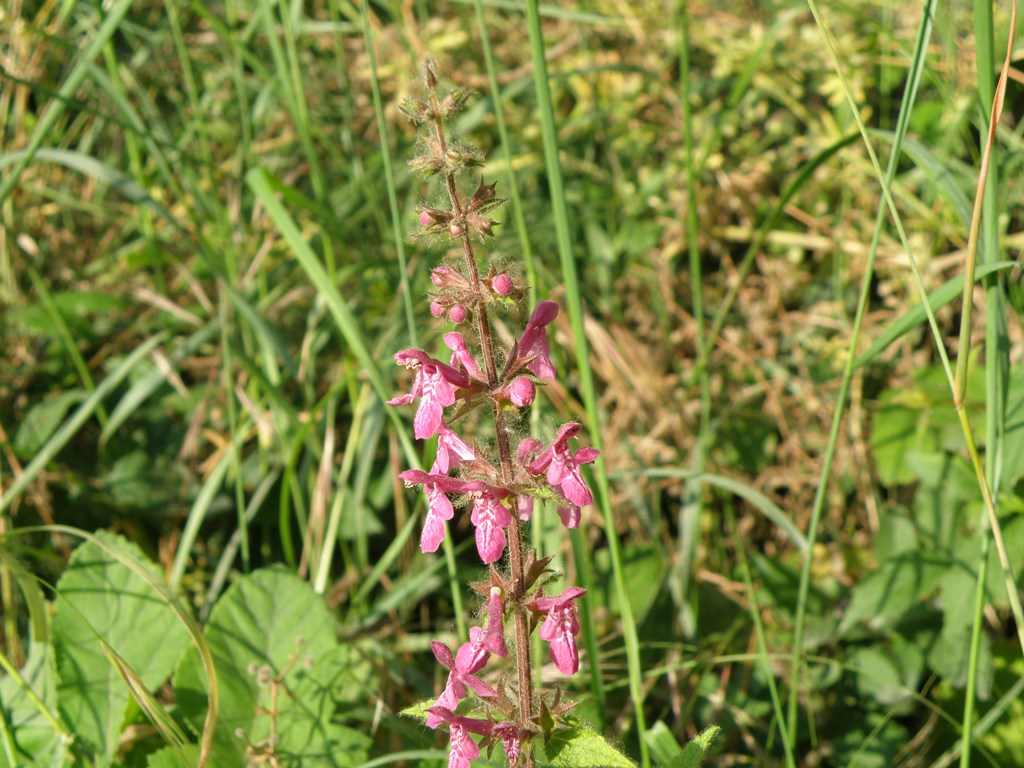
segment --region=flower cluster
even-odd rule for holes
[[[577,602],[586,591],[572,585],[557,595],[544,595],[550,558],[539,559],[524,541],[522,525],[532,518],[535,499],[553,501],[565,527],[578,527],[582,508],[594,501],[580,468],[598,459],[597,449],[571,446],[582,429],[579,423],[564,423],[549,443],[523,436],[513,448],[508,412],[529,407],[535,401],[538,386],[555,377],[547,333],[560,312],[556,301],[541,301],[533,310],[519,338],[506,349],[497,349],[489,315],[497,309],[514,308],[524,291],[515,276],[492,265],[478,265],[474,239],[493,235],[498,222],[490,216],[503,201],[495,195],[495,185],[479,181],[471,195],[459,194],[458,174],[482,161],[480,152],[452,144],[445,135],[444,121],[464,106],[467,97],[462,92],[439,98],[435,75],[426,67],[427,99],[404,104],[402,111],[416,122],[433,125],[433,134],[424,142],[425,154],[410,163],[416,170],[441,177],[451,208],[423,207],[418,214],[421,231],[454,241],[461,249],[461,259],[441,263],[431,271],[430,312],[467,329],[443,334],[444,361],[420,349],[404,349],[395,355],[396,362],[414,372],[410,391],[387,402],[393,406],[417,404],[412,429],[417,440],[437,439],[435,460],[429,471],[410,469],[398,475],[407,487],[421,486],[426,498],[426,514],[420,539],[422,552],[437,552],[458,508],[468,508],[479,559],[489,567],[490,579],[474,587],[487,599],[482,623],[469,629],[469,639],[454,652],[440,641],[431,642],[435,659],[449,673],[442,693],[426,711],[428,727],[446,726],[450,736],[449,768],[467,768],[482,750],[501,743],[509,765],[532,766],[531,738],[550,729],[573,705],[533,692],[529,636],[533,629],[548,645],[555,668],[568,677],[579,670]],[[495,449],[488,449],[456,432],[453,427],[482,422],[466,417],[478,411],[488,413],[493,423]],[[517,673],[484,680],[482,675],[492,657],[509,657],[511,647]],[[506,624],[512,641],[506,643]]]

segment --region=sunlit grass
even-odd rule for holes
[[[819,26],[803,3],[775,10],[634,4],[358,3],[232,2],[15,4],[0,89],[0,329],[0,532],[47,523],[119,530],[159,562],[169,583],[202,619],[239,574],[279,562],[309,581],[335,611],[340,635],[372,646],[374,681],[345,722],[374,736],[374,757],[436,764],[433,738],[394,713],[438,691],[428,640],[466,626],[459,585],[481,576],[463,552],[466,530],[435,560],[415,552],[421,514],[394,474],[430,462],[409,439],[405,415],[381,404],[396,393],[393,350],[417,344],[436,349],[424,295],[445,243],[410,237],[423,187],[405,168],[416,138],[395,112],[429,55],[447,78],[479,91],[460,128],[491,154],[483,173],[510,202],[495,244],[529,276],[531,299],[556,298],[563,306],[552,344],[570,384],[551,386],[531,417],[542,426],[579,415],[604,456],[594,475],[599,502],[558,561],[590,582],[581,712],[646,765],[666,728],[681,744],[711,724],[723,726],[717,749],[764,764],[921,764],[1024,759],[991,735],[1024,718],[992,664],[1020,664],[1007,595],[1024,563],[1019,525],[1024,437],[1018,255],[1021,208],[1011,164],[1020,139],[1008,124],[996,133],[981,222],[977,275],[965,275],[971,208],[1009,18],[951,12],[921,21],[923,8],[830,6]],[[942,571],[897,619],[841,623],[864,603],[873,576],[906,562]],[[980,372],[959,423],[950,396],[932,395],[948,349],[947,373],[968,362]],[[65,559],[57,539],[36,533],[17,559],[52,584]],[[6,658],[18,647],[19,591],[2,562]],[[886,663],[918,670],[905,697],[869,686]],[[962,568],[972,569],[957,636],[947,602]],[[1007,574],[990,558],[985,528],[1004,532]],[[965,282],[979,285],[973,326],[958,314]],[[975,481],[961,426],[976,438],[983,471]],[[960,653],[969,675],[957,680],[938,657]],[[978,546],[969,556],[942,543],[949,532]],[[914,426],[885,435],[881,415]],[[992,490],[990,515],[983,516],[981,484]]]

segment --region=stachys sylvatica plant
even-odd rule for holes
[[[420,542],[423,553],[436,552],[457,509],[468,509],[478,555],[489,568],[489,579],[470,585],[483,601],[480,625],[470,628],[468,640],[455,650],[434,640],[432,652],[449,677],[441,695],[413,710],[424,716],[426,727],[447,729],[450,742],[449,768],[466,768],[485,750],[490,756],[499,743],[510,766],[535,766],[537,741],[561,745],[562,760],[546,758],[552,765],[633,765],[629,760],[569,714],[574,705],[557,690],[536,690],[530,636],[536,630],[560,673],[570,676],[579,670],[577,603],[587,595],[579,585],[551,590],[550,559],[529,548],[523,535],[538,500],[553,502],[565,527],[578,527],[582,508],[594,501],[580,468],[598,459],[598,450],[577,446],[581,424],[563,423],[548,441],[519,434],[519,411],[532,405],[539,386],[557,375],[549,354],[548,330],[559,313],[558,303],[548,300],[534,306],[519,337],[506,348],[501,345],[492,327],[492,312],[517,310],[525,289],[516,275],[490,262],[477,250],[497,226],[492,214],[502,203],[493,184],[465,177],[484,160],[481,151],[457,142],[446,133],[446,123],[465,106],[469,95],[461,89],[442,95],[432,66],[425,66],[425,97],[406,101],[401,112],[425,130],[421,155],[409,162],[412,168],[440,181],[446,201],[443,207],[421,207],[418,227],[454,245],[450,255],[431,270],[430,312],[456,328],[442,336],[450,355],[437,359],[421,349],[402,349],[394,359],[413,373],[411,391],[389,401],[390,406],[417,405],[412,427],[417,440],[437,440],[436,459],[428,472],[412,469],[399,474],[406,485],[421,487],[427,501]],[[515,673],[496,671],[493,657],[512,657]]]

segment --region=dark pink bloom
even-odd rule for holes
[[[580,626],[576,616],[576,606],[573,601],[585,594],[586,590],[578,587],[570,587],[559,596],[535,598],[530,607],[547,615],[538,633],[539,637],[550,644],[551,655],[556,667],[564,674],[570,675],[579,670],[579,655],[575,639],[580,632]]]
[[[576,423],[563,424],[555,440],[529,465],[528,471],[534,475],[546,472],[546,479],[551,486],[572,505],[580,507],[593,503],[593,497],[579,470],[580,465],[590,463],[598,458],[600,452],[592,448],[582,448],[573,455],[567,441],[581,431],[581,425]],[[575,516],[578,523],[578,510]]]
[[[540,453],[544,446],[539,440],[531,437],[525,437],[518,443],[516,451],[519,462],[527,467]]]
[[[512,293],[514,286],[512,279],[506,274],[497,274],[491,280],[491,288],[498,296],[507,297]]]
[[[420,397],[420,403],[414,421],[414,434],[417,439],[426,439],[436,434],[442,423],[443,408],[452,405],[456,398],[456,389],[469,387],[471,382],[465,373],[432,358],[420,349],[407,349],[396,354],[395,359],[399,364],[415,370],[416,374],[411,392],[388,401],[388,405],[402,405],[411,403],[416,397]]]
[[[500,499],[508,495],[507,491],[476,481],[466,483],[464,489],[474,501],[471,517],[471,521],[476,528],[476,542],[479,555],[485,565],[494,562],[502,556],[506,543],[505,529],[512,521],[509,511]]]
[[[547,335],[547,326],[551,324],[557,316],[559,309],[557,302],[547,300],[537,305],[520,339],[518,346],[518,355],[520,359],[528,361],[526,367],[531,372],[539,378],[555,378],[555,372],[550,359]]]
[[[419,470],[407,470],[399,475],[407,487],[413,485],[423,485],[427,500],[428,511],[421,535],[421,552],[436,552],[445,535],[445,521],[452,519],[454,512],[452,504],[445,494],[449,492],[460,492],[463,482],[450,478],[444,474],[423,472]]]
[[[444,334],[443,338],[444,342],[453,353],[450,363],[453,366],[465,371],[469,376],[479,379],[483,378],[479,367],[472,355],[462,335],[456,332]]]
[[[487,650],[499,656],[507,656],[508,652],[504,637],[504,630],[503,617],[504,609],[501,597],[501,590],[497,587],[492,587],[487,603],[488,615],[487,623],[484,628],[482,641]]]
[[[472,760],[480,756],[480,749],[470,736],[470,732],[487,735],[495,731],[493,724],[485,720],[457,716],[449,709],[441,705],[436,705],[428,710],[428,723],[433,722],[432,728],[443,721],[449,725],[451,747],[448,764],[448,768],[470,768]]]
[[[498,695],[496,691],[474,674],[483,667],[487,659],[487,650],[481,653],[473,653],[472,642],[463,644],[463,648],[470,646],[469,652],[463,653],[460,647],[460,653],[454,658],[449,647],[438,641],[432,641],[431,646],[436,659],[443,666],[449,670],[449,676],[444,690],[435,705],[453,711],[457,708],[459,700],[465,697],[469,688],[482,698],[492,698]],[[428,717],[427,723],[428,727],[435,728],[439,720]]]
[[[457,468],[461,461],[472,461],[477,457],[470,446],[463,441],[455,432],[442,422],[441,426],[438,431],[438,438],[437,453],[432,471],[443,473],[447,473]]]
[[[467,316],[467,310],[464,304],[454,304],[449,311],[449,317],[452,322],[458,324],[464,322]]]
[[[534,504],[533,497],[526,495],[519,495],[516,499],[517,514],[519,515],[520,520],[527,521],[531,518]]]
[[[517,768],[521,745],[521,737],[519,729],[512,722],[502,722],[494,725],[492,729],[492,733],[500,737],[504,751],[508,760],[508,763],[511,768]]]
[[[521,408],[531,405],[535,398],[536,392],[536,388],[532,381],[525,377],[518,377],[508,384],[502,394],[515,406]]]

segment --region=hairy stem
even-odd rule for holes
[[[522,532],[514,497],[512,497],[511,520],[508,531],[512,588],[511,603],[515,606],[514,615],[519,711],[516,725],[522,730],[529,730],[533,712],[532,675],[530,652],[528,616],[521,606],[525,591],[525,577]],[[458,193],[454,173],[445,171],[443,177],[453,211],[453,221],[459,225],[465,260],[471,281],[476,290],[474,312],[489,391],[495,392],[499,383],[493,339],[484,293],[469,228],[465,219],[465,209]],[[507,485],[513,480],[512,457],[508,429],[498,400],[492,400],[492,408],[502,481]],[[436,92],[436,80],[428,67],[427,83],[434,112],[435,134],[441,154],[447,154],[448,147]],[[520,757],[520,764],[525,768],[532,768],[532,758],[525,750]]]

